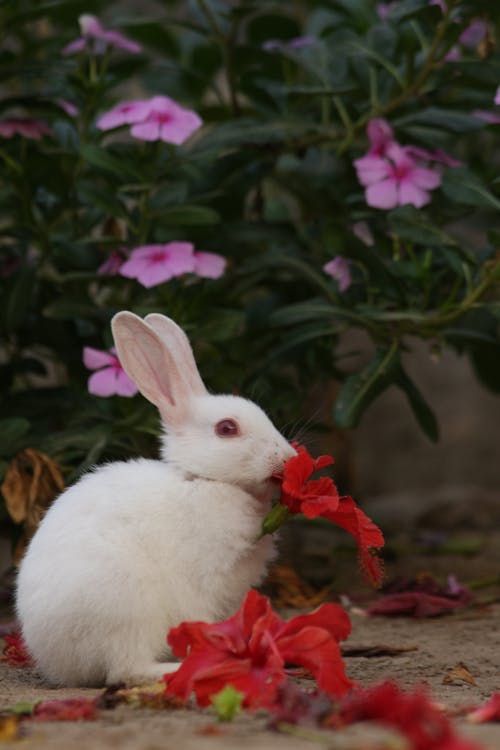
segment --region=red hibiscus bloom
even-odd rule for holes
[[[363,721],[376,722],[395,729],[408,738],[411,750],[479,750],[477,745],[457,737],[451,723],[442,711],[430,701],[423,689],[412,692],[403,692],[395,683],[386,682],[377,686],[356,692],[344,699],[338,711],[333,715],[330,723],[337,727]]]
[[[303,513],[307,518],[323,517],[340,526],[353,535],[358,545],[360,566],[366,576],[374,586],[380,585],[383,574],[381,561],[374,553],[384,545],[383,533],[356,504],[350,496],[340,496],[332,479],[328,477],[311,480],[311,474],[334,463],[331,456],[321,456],[317,459],[312,458],[305,447],[294,444],[298,454],[286,462],[283,470],[280,502],[292,513]]]
[[[32,666],[32,662],[31,657],[27,650],[23,639],[21,633],[15,632],[10,635],[4,635],[5,644],[6,644],[3,650],[3,659],[9,666],[18,667]]]
[[[467,721],[474,723],[480,723],[494,721],[500,721],[500,692],[498,692],[493,694],[487,702],[467,715]]]
[[[186,622],[169,631],[168,641],[175,655],[185,659],[178,671],[165,676],[167,697],[177,697],[185,702],[193,691],[200,706],[208,706],[212,697],[229,684],[245,695],[243,706],[250,708],[271,707],[275,701],[278,688],[286,679],[286,664],[303,666],[312,672],[321,688],[332,695],[339,696],[345,694],[354,684],[346,677],[338,643],[346,638],[351,630],[348,615],[337,605],[331,603],[325,604],[310,614],[297,617],[285,623],[273,610],[267,598],[251,589],[236,614],[222,623]]]

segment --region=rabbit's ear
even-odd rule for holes
[[[195,395],[205,395],[207,391],[199,373],[190,343],[185,333],[174,321],[167,317],[157,313],[146,315],[145,321],[160,337],[166,346],[173,354],[178,363],[184,377]]]
[[[143,395],[157,407],[166,423],[173,426],[181,426],[185,420],[191,398],[196,395],[182,372],[182,364],[177,361],[175,351],[171,351],[157,333],[139,317],[129,311],[122,311],[114,316],[111,323],[115,343],[119,359],[125,371],[135,383]]]

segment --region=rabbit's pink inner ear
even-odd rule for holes
[[[126,372],[146,398],[156,405],[165,421],[173,425],[183,421],[186,410],[186,405],[183,399],[182,382],[175,362],[156,333],[139,318],[131,313],[124,312],[119,314],[112,320],[112,328],[117,351],[121,363]]]
[[[145,321],[160,337],[171,353],[178,364],[178,368],[182,375],[186,385],[192,391],[192,395],[199,396],[206,394],[206,388],[199,373],[191,346],[188,338],[184,331],[172,320],[164,315],[154,313],[146,316]]]

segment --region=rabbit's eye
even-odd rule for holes
[[[221,437],[231,437],[239,435],[239,429],[238,425],[236,421],[232,419],[223,419],[216,424],[215,429],[216,434]]]

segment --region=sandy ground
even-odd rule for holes
[[[419,683],[426,683],[435,699],[450,708],[481,703],[494,692],[500,690],[500,604],[446,617],[426,620],[373,618],[352,614],[353,632],[349,641],[350,646],[387,644],[400,647],[416,646],[417,650],[392,657],[347,657],[346,661],[348,674],[365,686],[389,678],[397,680],[401,686],[409,688]],[[101,718],[94,722],[24,723],[22,740],[5,743],[5,747],[13,747],[94,749],[119,747],[134,750],[149,750],[177,748],[199,750],[215,748],[304,749],[318,747],[318,742],[266,730],[266,717],[240,717],[231,724],[220,727],[221,734],[208,735],[202,734],[215,723],[209,711],[163,711],[120,706],[115,709],[102,712]],[[95,695],[99,691],[71,689],[59,690],[48,689],[31,669],[15,669],[2,665],[0,669],[0,704],[2,708],[24,701]],[[359,727],[348,731],[326,734],[325,745],[333,749],[353,750],[398,747],[385,742],[381,733],[374,728]],[[500,725],[467,726],[460,722],[463,732],[480,742],[489,750],[500,749]],[[477,685],[471,685],[459,680],[450,684],[442,684],[446,674],[460,662],[466,665]]]
[[[297,526],[284,541],[284,557],[292,548],[301,573],[317,584],[329,563],[329,554],[336,558],[336,570],[333,580],[334,592],[347,594],[351,601],[352,634],[346,646],[378,646],[382,644],[416,649],[389,657],[349,657],[345,659],[349,676],[365,686],[393,678],[405,689],[425,683],[434,699],[450,709],[481,704],[500,688],[500,585],[496,584],[475,588],[476,604],[468,609],[446,616],[427,619],[368,617],[362,613],[369,593],[367,589],[353,590],[353,581],[359,581],[352,555],[342,555],[335,538],[325,540],[321,529],[305,538]],[[184,710],[155,710],[122,705],[102,712],[97,721],[55,723],[23,722],[21,738],[1,743],[6,748],[39,748],[43,750],[121,748],[125,750],[258,750],[306,750],[323,746],[333,750],[404,750],[408,745],[373,726],[361,725],[343,731],[308,734],[299,729],[296,734],[281,734],[268,729],[266,716],[241,715],[230,724],[218,725],[210,711]],[[455,511],[438,514],[440,521],[432,520],[432,532],[423,528],[417,516],[424,518],[429,509],[423,507],[403,524],[394,509],[383,505],[368,510],[384,529],[388,540],[387,575],[389,579],[397,574],[410,576],[426,570],[441,578],[452,572],[465,582],[487,582],[500,576],[500,532],[493,530],[491,510],[481,515],[478,501],[474,506],[476,522],[461,523],[458,500],[454,505]],[[0,664],[0,710],[18,703],[58,698],[96,695],[98,691],[73,689],[57,690],[48,688],[32,669],[16,669]],[[500,750],[500,724],[466,725],[463,719],[456,719],[460,731],[488,750]],[[460,663],[466,666],[475,684],[459,680],[443,682],[449,672]]]

